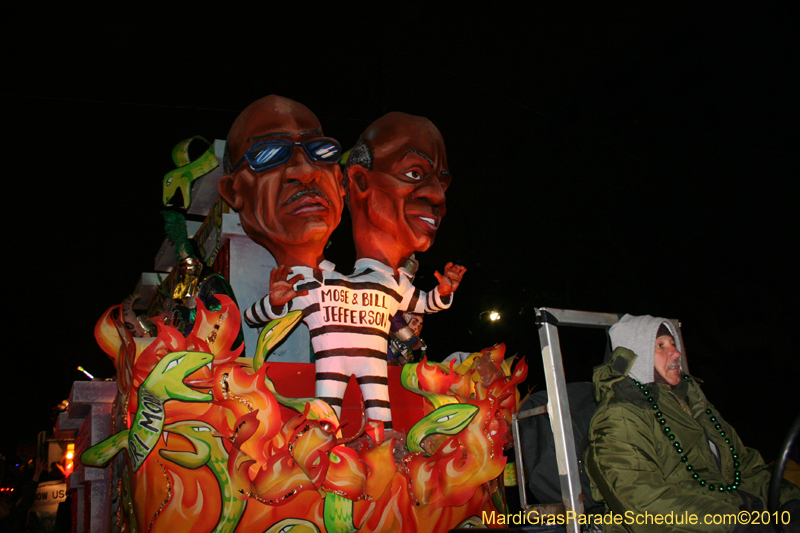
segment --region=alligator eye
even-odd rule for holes
[[[320,422],[320,428],[329,433],[333,433],[334,425],[328,421],[324,420]]]
[[[454,414],[449,414],[437,419],[437,423],[439,423],[447,421],[451,419],[456,415]]]

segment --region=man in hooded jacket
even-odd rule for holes
[[[604,526],[606,531],[774,531],[772,525],[744,524],[732,517],[741,511],[750,511],[748,519],[765,510],[771,473],[757,450],[745,447],[734,430],[706,398],[696,379],[682,371],[680,338],[671,322],[662,318],[626,315],[609,330],[613,351],[607,363],[595,369],[593,381],[597,409],[592,419],[585,462],[596,500],[604,500],[607,508],[622,522]],[[781,510],[778,517],[791,517],[791,525],[784,525],[784,532],[800,531],[800,489],[785,481],[781,493]],[[762,515],[750,522],[765,521]]]

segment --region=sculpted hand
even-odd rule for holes
[[[297,275],[287,280],[289,273],[289,268],[284,266],[280,266],[270,273],[270,281],[269,300],[272,307],[279,310],[286,304],[294,298],[300,296],[304,296],[308,294],[307,290],[297,292],[294,289],[294,284],[302,280],[302,275]]]
[[[438,288],[440,296],[448,296],[454,292],[458,287],[467,268],[459,265],[455,265],[451,262],[446,264],[444,271],[444,275],[440,274],[437,270],[434,274],[439,282]]]

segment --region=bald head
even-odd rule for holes
[[[225,163],[234,164],[241,159],[248,148],[255,143],[263,140],[287,138],[293,130],[306,133],[310,136],[322,136],[322,128],[315,114],[304,105],[288,98],[276,95],[268,95],[248,105],[235,120],[228,133],[226,144],[226,149],[229,155],[229,160]],[[225,168],[226,172],[230,172],[230,168]]]
[[[435,125],[426,118],[393,111],[373,122],[362,134],[348,161],[346,180],[349,191],[349,205],[353,220],[353,232],[358,256],[380,260],[397,269],[407,257],[416,251],[424,251],[430,247],[446,210],[446,191],[451,181],[443,139]]]
[[[377,148],[377,156],[382,157],[395,152],[399,146],[412,140],[421,145],[431,146],[440,145],[444,160],[444,167],[447,168],[443,139],[438,129],[428,118],[399,112],[391,112],[374,121],[362,134],[351,152],[347,163],[348,167],[352,165],[359,164],[372,171]]]

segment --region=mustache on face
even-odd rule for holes
[[[299,200],[304,196],[312,194],[317,195],[322,197],[329,206],[330,202],[326,195],[319,189],[306,189],[298,192],[288,199],[284,204],[285,207]]]

